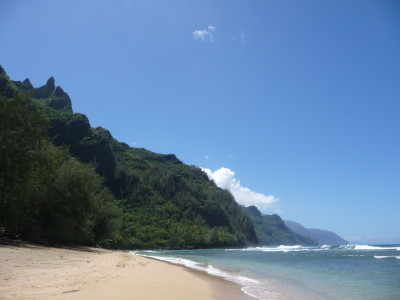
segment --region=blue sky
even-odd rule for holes
[[[87,114],[93,126],[101,126],[110,130],[114,137],[135,147],[142,147],[160,153],[173,153],[184,162],[202,167],[222,186],[230,189],[242,203],[255,203],[266,213],[278,212],[282,218],[300,222],[306,227],[332,230],[354,242],[400,242],[400,5],[395,1],[150,1],[20,1],[2,0],[0,4],[0,63],[13,80],[22,80],[29,77],[34,86],[42,86],[50,76],[71,96],[74,111]]]

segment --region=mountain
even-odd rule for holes
[[[16,87],[25,92],[32,92],[32,98],[38,100],[48,106],[57,110],[64,111],[72,113],[72,104],[69,96],[63,90],[60,86],[55,87],[55,79],[52,77],[50,77],[45,85],[41,87],[37,88],[33,88],[32,84],[28,78],[22,82],[18,81],[12,81]]]
[[[200,168],[185,164],[172,154],[158,154],[142,148],[133,148],[114,139],[109,131],[101,127],[93,128],[85,115],[73,112],[70,98],[60,87],[56,87],[54,78],[50,77],[44,86],[35,89],[27,78],[22,82],[10,80],[4,70],[0,66],[0,112],[4,118],[0,127],[0,141],[18,137],[24,143],[23,148],[4,142],[1,149],[10,156],[0,161],[0,186],[4,187],[2,197],[7,200],[0,202],[0,226],[13,233],[21,233],[28,238],[44,238],[62,241],[76,242],[89,241],[111,247],[126,248],[198,248],[255,245],[258,241],[251,221],[228,191],[218,188]],[[101,207],[118,207],[111,215],[107,215],[107,209],[102,210],[101,221],[93,212],[95,203],[101,203]],[[114,224],[115,233],[105,239],[100,239],[101,226],[107,227],[110,222]],[[72,177],[63,178],[74,174],[65,165],[74,165],[76,170],[81,170],[74,181]],[[72,193],[83,190],[79,195],[83,202],[72,204]],[[65,220],[69,220],[71,230],[66,234],[57,235],[56,230],[48,230],[56,225],[60,232],[69,230]],[[88,190],[83,182],[88,178],[93,178],[94,191]],[[14,202],[20,195],[27,195],[26,204]],[[91,199],[88,204],[76,210],[71,205],[79,206],[86,201],[85,194]],[[16,170],[16,166],[21,166],[21,171],[12,178],[7,176]],[[102,186],[91,172],[92,167],[101,178]],[[79,241],[74,239],[74,231],[79,232],[82,237]],[[38,130],[38,134],[29,139],[31,130]],[[63,204],[62,208],[53,205],[56,200]],[[29,99],[19,91],[28,92]],[[38,197],[47,205],[39,204]],[[48,150],[51,155],[43,153]],[[45,129],[47,136],[42,135]]]
[[[330,231],[317,229],[310,229],[304,228],[301,224],[291,221],[285,220],[284,222],[286,226],[296,233],[304,236],[309,237],[318,241],[319,245],[344,245],[349,244],[349,242],[345,240],[335,233]]]
[[[44,86],[34,88],[28,78],[23,81],[11,81],[1,66],[0,68],[0,168],[0,207],[0,225],[11,235],[18,235],[31,240],[46,239],[50,241],[77,244],[97,244],[108,247],[133,249],[235,247],[261,244],[266,245],[314,245],[317,241],[292,232],[278,215],[262,215],[256,207],[243,208],[235,200],[230,192],[217,187],[200,168],[184,164],[173,154],[160,154],[141,148],[134,148],[116,140],[108,130],[102,127],[92,128],[86,115],[73,112],[71,98],[60,86],[56,87],[54,78],[50,77]]]
[[[242,207],[242,209],[250,218],[254,226],[257,237],[260,245],[318,245],[317,241],[316,241],[311,238],[295,233],[287,227],[281,218],[277,214],[269,215],[262,215],[260,211],[254,206],[250,206],[248,207]]]

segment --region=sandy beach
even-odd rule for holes
[[[251,299],[240,291],[240,287],[228,281],[183,267],[142,257],[125,252],[83,247],[77,248],[59,248],[39,246],[30,244],[21,243],[19,244],[0,244],[0,299],[111,299],[115,300],[124,299],[173,299],[177,300],[198,299],[234,299],[238,300]]]

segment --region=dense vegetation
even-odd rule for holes
[[[277,215],[264,216],[254,207],[243,208],[238,205],[229,191],[218,188],[201,169],[184,164],[172,154],[165,155],[138,148],[133,148],[114,139],[108,130],[100,127],[92,128],[85,114],[73,113],[70,98],[55,82],[52,76],[43,87],[33,88],[28,78],[22,82],[11,81],[0,65],[0,225],[11,235],[19,235],[28,240],[45,239],[49,241],[82,244],[97,244],[117,248],[197,248],[254,245],[303,244],[314,245],[317,241],[291,232]]]
[[[116,216],[118,212],[115,199],[112,195],[102,184],[101,178],[91,166],[83,164],[71,156],[65,148],[52,145],[48,139],[46,129],[48,125],[47,119],[28,97],[20,92],[16,92],[12,98],[1,97],[0,102],[0,211],[0,224],[4,225],[9,234],[20,234],[29,239],[35,239],[44,238],[52,241],[91,244],[100,241],[104,241],[114,236],[117,225]]]
[[[0,143],[1,147],[0,170],[0,224],[11,234],[21,234],[25,238],[33,240],[43,238],[54,241],[90,244],[98,243],[106,246],[129,248],[178,248],[240,246],[257,243],[253,225],[229,192],[216,187],[199,168],[183,164],[173,155],[158,154],[142,149],[132,148],[115,140],[107,130],[100,127],[93,129],[85,115],[73,113],[69,96],[59,87],[55,87],[53,77],[44,86],[34,90],[28,79],[21,82],[11,81],[0,66]]]
[[[309,237],[303,236],[293,232],[287,227],[283,221],[279,216],[275,214],[271,215],[262,215],[260,211],[254,206],[244,207],[243,211],[249,216],[253,223],[258,240],[260,245],[318,245],[318,242]]]

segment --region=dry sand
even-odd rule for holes
[[[0,299],[110,299],[114,300],[127,299],[172,299],[177,300],[200,299],[204,300],[213,299],[227,299],[234,300],[254,299],[243,294],[238,286],[225,280],[186,268],[120,251],[115,251],[92,248],[56,248],[39,246],[27,244],[0,244]]]

